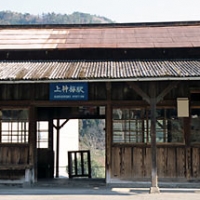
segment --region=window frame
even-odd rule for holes
[[[120,107],[116,106],[113,106],[112,109],[112,125],[111,123],[112,129],[112,144],[132,144],[136,145],[147,144],[151,144],[151,137],[150,135],[151,123],[150,108],[147,106],[143,107],[125,106]],[[145,113],[143,117],[141,114],[142,117],[138,119],[127,119],[130,121],[137,121],[135,120],[141,121],[141,125],[142,127],[139,131],[142,138],[141,139],[137,138],[136,139],[131,141],[131,140],[127,141],[124,139],[114,139],[116,132],[117,134],[117,130],[114,130],[114,123],[116,122],[120,123],[120,120],[121,120],[123,125],[123,121],[127,121],[124,119],[116,119],[113,115],[114,115],[114,110],[120,109],[122,109],[120,110],[127,109],[133,111],[139,110],[144,113]],[[181,133],[174,138],[181,141],[173,141],[169,142],[169,133],[166,133],[170,131],[173,133],[173,131],[173,129],[167,130],[167,123],[174,119],[173,118],[171,119],[166,117],[166,114],[164,117],[156,118],[156,143],[159,145],[167,145],[178,144],[183,145],[185,144],[184,123],[182,118],[178,118],[177,113],[175,121],[176,124],[178,119],[178,124],[182,127],[177,131],[183,130],[180,132]],[[159,128],[158,122],[159,120],[165,125],[164,129],[161,128],[161,135],[163,135],[161,139],[163,141],[158,141],[158,133],[157,128]],[[173,107],[157,107],[157,110],[164,110],[164,112],[169,109],[173,109],[177,112],[177,108],[172,106]],[[124,135],[128,135],[125,129],[121,129],[123,130],[121,132],[125,132]],[[119,131],[119,136],[120,138],[120,129]],[[125,137],[122,133],[121,136]],[[135,133],[136,136],[138,134],[136,133]],[[182,137],[178,137],[180,135]],[[138,130],[134,131],[137,132],[137,131]],[[172,136],[173,138],[173,134],[172,134]]]
[[[21,144],[19,145],[25,144],[29,144],[29,139],[30,121],[29,123],[30,117],[30,109],[27,107],[9,108],[11,107],[2,107],[4,108],[0,108],[0,144]],[[22,119],[24,118],[17,119],[12,116],[14,112],[12,111],[26,111],[26,118]],[[5,111],[9,112],[10,110],[11,114],[11,118],[6,119],[4,116],[3,112],[7,112]],[[3,137],[8,138],[4,141]],[[4,129],[3,126],[7,126],[8,127]]]
[[[193,120],[192,115],[192,110],[198,109],[200,112],[200,106],[193,106],[195,107],[191,107],[190,110],[190,131],[189,140],[189,144],[194,145],[199,145],[200,144],[200,140],[198,141],[194,141],[193,143],[192,138],[192,128],[193,130],[192,125],[192,118]],[[200,123],[200,118],[199,121]]]
[[[36,143],[37,149],[48,149],[49,147],[49,121],[37,121],[37,125],[36,132],[37,138]],[[43,123],[43,125],[43,126],[41,129],[40,125],[42,125],[42,124],[39,123]],[[43,135],[40,139],[40,132]],[[44,128],[44,123],[46,123],[45,126]],[[46,137],[44,137],[45,134]]]

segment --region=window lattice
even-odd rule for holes
[[[1,129],[1,142],[4,143],[28,143],[29,128],[28,115],[28,110],[24,109],[25,110],[2,110]]]

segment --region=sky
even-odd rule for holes
[[[0,0],[0,11],[12,11],[17,12],[34,14],[39,15],[43,13],[49,13],[53,12],[63,14],[71,14],[76,11],[106,17],[118,23],[144,22],[148,22],[185,21],[200,21],[200,0]]]

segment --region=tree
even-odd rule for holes
[[[20,24],[18,25],[29,24],[80,24],[99,23],[113,23],[112,21],[104,17],[102,17],[94,15],[87,14],[85,13],[75,12],[69,15],[65,14],[57,14],[53,12],[51,13],[44,13],[41,15],[34,15],[27,13],[24,14],[15,12],[7,11],[0,11],[0,25],[15,25]]]

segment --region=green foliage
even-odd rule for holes
[[[104,178],[105,176],[105,167],[104,166],[100,166],[98,160],[92,160],[91,163],[91,168],[92,178]]]
[[[105,176],[105,120],[95,119],[81,119],[83,120],[79,120],[79,134],[80,132],[79,139],[79,148],[85,150],[85,149],[89,149],[91,153],[92,162],[91,160],[92,176],[94,178],[104,178]]]
[[[86,147],[90,149],[91,150],[103,150],[105,147],[105,120],[93,119],[82,119],[84,120],[79,120],[79,131],[80,135],[79,139],[80,141],[80,148],[84,149]]]
[[[92,178],[105,178],[105,126],[105,120],[99,119],[79,119],[79,149],[82,150],[90,150],[91,160],[91,166]],[[77,168],[78,174],[81,174],[81,157],[77,155]],[[88,173],[88,168],[86,160],[84,159],[86,161],[82,164],[84,165],[84,169],[86,174]],[[75,161],[74,159],[72,165],[72,170],[75,170]],[[72,174],[75,174],[75,171],[72,171]],[[67,169],[68,171],[68,166]]]
[[[75,12],[69,15],[65,14],[57,14],[53,12],[51,13],[44,13],[41,15],[34,15],[27,13],[24,14],[15,12],[7,11],[0,11],[0,25],[15,25],[34,24],[81,24],[100,23],[112,23],[114,22],[104,17],[102,17],[94,15],[87,14],[85,13]]]

